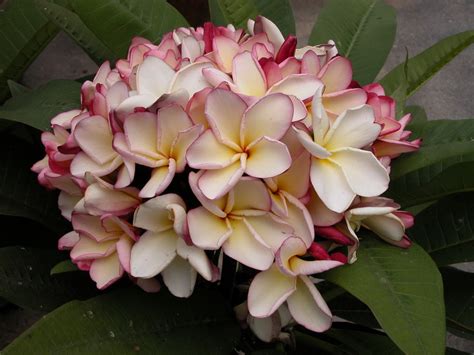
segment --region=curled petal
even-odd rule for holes
[[[248,306],[249,312],[252,316],[260,318],[267,317],[274,313],[278,308],[296,289],[296,279],[295,277],[282,274],[274,264],[271,268],[256,275],[250,286],[248,294]]]
[[[175,175],[176,171],[176,163],[174,159],[169,159],[168,165],[163,166],[153,169],[150,178],[140,192],[139,196],[145,198],[150,198],[158,195],[162,193],[170,184]]]
[[[330,328],[332,321],[332,315],[326,303],[321,295],[309,278],[305,276],[299,276],[296,285],[296,291],[288,297],[288,305],[290,313],[297,322],[310,330],[317,332],[323,332]]]

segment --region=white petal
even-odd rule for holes
[[[251,284],[248,294],[248,306],[250,314],[259,318],[271,316],[278,308],[296,289],[296,279],[295,277],[282,274],[274,264],[271,268],[256,275]]]
[[[288,306],[291,314],[296,321],[308,329],[317,332],[323,332],[328,329],[329,329],[332,323],[332,315],[326,303],[319,292],[307,276],[299,276],[296,284],[297,289],[293,294],[288,297]]]
[[[352,148],[347,148],[343,149],[340,149],[331,156],[331,159],[337,163],[342,169],[349,185],[355,194],[368,197],[377,196],[385,192],[388,187],[389,181],[389,176],[387,171],[375,156],[371,152]]]
[[[345,174],[340,166],[330,161],[313,158],[311,166],[310,176],[313,187],[325,205],[330,209],[336,212],[344,212],[350,205],[356,195],[347,181]]]
[[[188,224],[190,236],[195,245],[203,249],[215,250],[221,247],[221,245],[225,242],[232,232],[232,229],[227,224],[225,219],[219,218],[202,207],[199,207],[188,212]]]
[[[153,56],[149,56],[138,66],[136,81],[138,94],[149,94],[157,99],[162,95],[166,93],[175,74],[175,71],[161,59]]]
[[[132,248],[131,257],[131,273],[133,277],[149,278],[153,277],[160,273],[176,256],[176,245],[178,237],[172,228],[159,233],[149,232],[145,232],[135,244]]]
[[[196,272],[187,261],[178,256],[161,272],[165,284],[173,295],[177,297],[184,298],[191,296],[196,282],[197,273]]]
[[[259,97],[264,95],[266,91],[266,82],[264,73],[256,59],[252,55],[250,52],[244,52],[234,57],[232,75],[234,82],[237,86],[240,93],[250,96],[255,96]]]
[[[279,175],[287,170],[291,165],[291,156],[285,144],[279,141],[264,136],[253,144],[248,151],[248,157],[245,172],[250,176],[261,178],[267,178]]]
[[[210,86],[206,80],[203,75],[203,69],[213,67],[212,63],[206,62],[196,62],[185,67],[178,71],[171,85],[170,93],[181,89],[185,89],[188,93],[190,97],[199,91],[205,88]]]

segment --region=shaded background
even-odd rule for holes
[[[379,77],[404,60],[406,51],[412,56],[447,36],[474,28],[474,0],[384,0],[397,10],[398,23],[395,44]],[[474,67],[474,46],[470,46],[408,100],[408,104],[416,104],[424,106],[430,119],[443,118],[474,118],[474,77],[472,71]],[[25,73],[21,82],[30,87],[36,87],[53,79],[75,79],[95,72],[98,66],[70,39],[61,32],[47,47],[45,51],[39,56]],[[322,0],[291,0],[295,17],[299,47],[305,45],[323,2]],[[22,310],[16,310],[8,315],[3,315],[0,324],[0,349],[40,317],[40,314]],[[203,0],[170,0],[184,14],[192,24],[198,23],[203,11],[208,11],[202,7]],[[448,334],[448,342],[451,347],[474,353],[474,343]],[[474,268],[470,265],[466,267],[472,272]]]

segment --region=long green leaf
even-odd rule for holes
[[[22,95],[16,96],[8,100],[4,105],[0,107],[0,118],[23,123],[41,130],[49,130],[51,126],[50,121],[56,114],[68,110],[80,108],[80,90],[81,84],[75,81],[60,80],[51,81],[37,89],[28,92]]]
[[[416,218],[414,226],[408,230],[408,235],[423,247],[431,256],[439,266],[469,261],[474,261],[474,193],[466,193],[464,194],[451,196],[441,200],[419,213]]]
[[[106,60],[114,61],[116,58],[112,50],[107,47],[104,43],[100,41],[97,37],[82,21],[74,12],[67,8],[57,4],[49,0],[35,0],[39,10],[53,23],[65,32],[78,44],[82,47],[91,58],[99,65]]]
[[[471,337],[474,337],[474,274],[451,268],[442,268],[441,271],[443,278],[445,289],[446,313],[448,323],[448,327],[452,324],[467,333],[470,333]]]
[[[371,311],[364,303],[360,301],[349,293],[345,292],[345,293],[337,297],[328,303],[328,305],[334,315],[341,318],[367,327],[380,329],[380,326]]]
[[[16,247],[0,248],[0,296],[17,305],[31,310],[48,311],[74,299],[89,297],[96,293],[96,289],[86,273],[76,272],[50,276],[50,268],[66,256],[57,251],[52,250]]]
[[[443,120],[429,121],[424,124],[416,126],[416,136],[422,137],[423,141],[421,148],[415,153],[406,154],[394,160],[391,169],[391,177],[393,180],[419,169],[424,168],[442,162],[443,168],[462,162],[470,161],[471,157],[474,153],[474,146],[473,142],[474,136],[474,119],[468,119],[455,121],[449,120]],[[437,174],[441,173],[439,166],[438,167]]]
[[[385,62],[394,42],[396,30],[396,17],[394,9],[386,4],[381,0],[330,0],[321,11],[309,39],[310,44],[316,44],[325,43],[331,39],[335,41],[339,53],[351,59],[354,72],[354,79],[363,84],[373,81]]]
[[[95,0],[75,0],[70,2],[74,11],[80,19],[97,38],[99,40],[111,50],[115,57],[120,58],[125,57],[133,37],[138,36],[144,37],[153,42],[158,42],[163,34],[176,28],[182,26],[188,26],[187,22],[181,14],[173,7],[164,0],[143,0],[139,1],[127,0],[104,0],[99,3]]]
[[[474,42],[474,31],[471,30],[447,37],[409,60],[408,65],[408,84],[407,97],[409,97],[414,93],[425,83],[447,64],[466,48]],[[387,95],[391,95],[395,89],[399,86],[399,81],[403,79],[403,71],[404,64],[402,63],[389,72],[380,82],[383,86]]]
[[[57,232],[58,234],[64,232],[64,228],[65,224],[61,216],[57,206],[57,194],[49,192],[38,184],[35,174],[29,170],[33,162],[31,151],[31,147],[20,141],[3,136],[0,145],[0,214],[25,217],[36,221]]]
[[[397,201],[404,208],[413,206],[440,199],[449,195],[463,192],[474,191],[474,154],[460,156],[463,160],[457,164],[458,158],[452,158],[450,162],[440,162],[421,169],[416,170],[397,179],[391,181],[389,189],[385,195]]]
[[[290,34],[294,35],[296,31],[293,13],[289,0],[210,0],[209,4],[211,12],[212,19],[216,18],[220,23],[223,17],[227,23],[231,23],[238,27],[247,29],[247,19],[254,19],[257,15],[261,15],[267,17],[276,24],[285,37]]]
[[[0,103],[9,95],[9,89],[7,83],[7,79],[18,80],[26,69],[36,57],[56,34],[57,30],[56,26],[52,23],[40,12],[35,7],[33,0],[17,0],[6,2],[6,6],[0,14]]]
[[[367,305],[372,311],[376,318],[387,334],[405,353],[414,354],[444,354],[445,322],[442,281],[438,269],[431,259],[422,248],[415,244],[407,250],[394,247],[372,237],[362,239],[358,254],[358,259],[354,264],[334,269],[324,274],[324,278],[342,287]]]
[[[3,351],[4,355],[17,354],[124,354],[137,352],[147,354],[230,354],[239,338],[239,328],[232,313],[226,306],[223,299],[216,290],[196,290],[189,299],[179,299],[164,291],[157,294],[148,294],[135,287],[133,288],[120,290],[85,301],[73,301],[55,310],[28,330]]]

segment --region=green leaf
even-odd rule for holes
[[[187,299],[179,299],[162,290],[157,294],[148,294],[135,287],[130,289],[123,289],[85,301],[73,301],[57,309],[38,322],[18,338],[2,352],[6,355],[13,354],[48,353],[63,354],[120,354],[137,352],[147,354],[230,354],[240,336],[239,327],[232,313],[226,306],[225,301],[216,290],[195,290],[193,295]]]
[[[426,112],[423,107],[415,105],[411,105],[413,106],[406,106],[404,110],[406,114],[407,113],[411,113],[412,119],[408,126],[409,127],[420,124],[427,123],[428,119]]]
[[[210,2],[211,16],[217,17],[219,21],[223,15],[226,23],[231,23],[238,27],[247,29],[247,19],[255,19],[256,16],[261,15],[269,19],[275,23],[283,34],[285,36],[296,33],[294,18],[290,2],[286,0],[212,0]]]
[[[44,0],[35,0],[36,3],[40,11],[53,23],[69,35],[76,43],[82,47],[91,58],[99,65],[107,60],[115,61],[117,59],[112,50],[107,47],[82,21],[79,16],[69,9],[60,5],[56,4],[52,1]]]
[[[391,246],[373,237],[367,237],[362,239],[358,254],[358,260],[353,264],[337,268],[323,274],[325,279],[336,284],[345,289],[368,306],[389,337],[405,352],[411,354],[444,354],[445,322],[442,281],[438,269],[431,259],[422,248],[415,244],[410,248],[406,250]]]
[[[333,327],[329,330],[321,334],[307,332],[306,330],[299,331],[295,331],[294,334],[296,345],[296,350],[295,354],[333,354],[362,355],[377,355],[382,353],[388,355],[398,355],[403,354],[398,348],[385,334],[375,331],[350,325],[346,323],[333,323]]]
[[[0,214],[25,217],[34,220],[59,233],[64,232],[65,223],[59,212],[57,205],[57,194],[49,192],[37,182],[35,174],[30,171],[30,168],[33,163],[31,151],[31,147],[20,141],[3,136],[0,145]]]
[[[18,96],[26,93],[31,90],[30,89],[23,85],[12,80],[7,80],[7,84],[12,97]]]
[[[99,7],[96,0],[75,0],[70,2],[74,11],[80,19],[97,38],[100,41],[110,49],[115,57],[120,58],[126,57],[129,46],[133,37],[138,36],[144,37],[155,43],[159,41],[163,34],[176,28],[182,26],[188,26],[187,22],[181,14],[173,7],[164,0],[143,0],[139,1],[127,0],[107,0],[101,1]]]
[[[208,0],[208,4],[210,13],[210,18],[212,23],[216,24],[214,25],[226,26],[228,23],[225,17],[225,16],[219,6],[218,1],[219,0]]]
[[[472,226],[474,226],[474,193],[466,193],[459,195],[454,195],[441,200],[419,213],[416,218],[414,226],[407,231],[409,236],[425,249],[439,266],[448,265],[461,262],[474,261],[474,231]]]
[[[50,268],[66,256],[57,251],[52,250],[16,247],[0,248],[0,296],[17,305],[32,310],[49,311],[73,299],[91,296],[96,292],[93,282],[89,279],[87,273],[72,273],[50,276]]]
[[[366,84],[373,81],[385,62],[394,42],[396,30],[396,15],[394,9],[380,0],[330,0],[321,11],[309,39],[309,43],[314,45],[324,43],[331,39],[334,40],[340,54],[349,58],[352,62],[353,67],[354,79],[362,84]]]
[[[391,169],[391,179],[394,180],[413,171],[433,165],[433,170],[437,175],[443,170],[452,165],[462,162],[470,161],[474,152],[474,119],[466,119],[464,120],[443,120],[429,121],[424,124],[417,126],[416,136],[422,137],[423,141],[421,148],[416,152],[404,155],[394,160]],[[431,174],[429,179],[433,179],[433,174]],[[435,167],[436,163],[443,163]]]
[[[16,0],[12,1],[7,1],[5,7],[0,14],[0,103],[9,95],[9,88],[7,84],[8,79],[15,80],[19,80],[23,72],[56,34],[57,30],[56,26],[52,23],[35,8],[33,0]]]
[[[409,97],[414,93],[433,76],[467,47],[474,43],[474,31],[471,30],[447,37],[409,60],[408,65],[408,84],[407,97]],[[396,67],[386,75],[383,78],[380,82],[384,88],[387,95],[391,95],[398,86],[403,77],[404,62]]]
[[[50,274],[51,275],[64,273],[76,271],[80,270],[77,267],[72,261],[68,259],[69,260],[64,260],[58,263],[51,269]]]
[[[43,86],[19,96],[16,96],[8,100],[4,105],[0,107],[0,117],[9,120],[23,123],[41,130],[49,130],[51,126],[50,121],[55,115],[61,112],[80,108],[80,92],[81,84],[75,81],[61,80],[56,80],[49,82]]]
[[[333,315],[357,324],[372,328],[381,328],[371,311],[364,303],[360,301],[349,293],[346,292],[327,303]]]
[[[448,327],[452,324],[466,333],[470,333],[472,338],[474,335],[474,274],[453,268],[442,268],[441,271],[443,278],[445,289],[446,317],[447,317]]]

